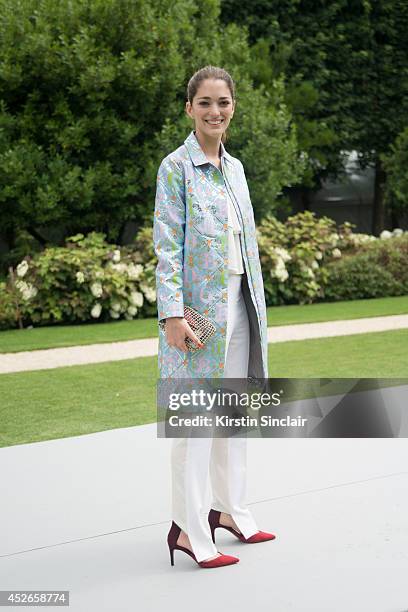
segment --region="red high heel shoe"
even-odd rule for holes
[[[174,566],[174,550],[180,550],[186,553],[194,559],[201,568],[214,568],[234,564],[238,562],[239,558],[220,553],[220,556],[208,561],[204,561],[198,562],[193,552],[186,548],[177,544],[177,540],[182,529],[173,521],[169,532],[167,538],[170,553],[171,565]]]
[[[233,528],[220,523],[220,518],[221,512],[211,509],[209,513],[208,518],[211,530],[212,539],[215,544],[215,529],[220,527],[227,530],[238,538],[241,542],[248,543],[258,543],[266,541],[275,539],[276,535],[267,532],[259,531],[248,538],[245,538],[242,533],[238,532]]]

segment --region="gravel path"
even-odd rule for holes
[[[115,361],[157,355],[158,349],[158,338],[148,339],[50,349],[0,354],[0,374],[33,370],[51,369],[66,366]],[[268,328],[268,342],[272,343],[326,337],[331,337],[408,328],[408,315],[374,317],[358,319],[280,326]]]

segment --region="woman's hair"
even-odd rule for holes
[[[223,68],[208,65],[195,72],[188,82],[187,89],[187,98],[191,105],[201,83],[207,79],[221,79],[225,81],[231,93],[232,100],[235,101],[235,85],[233,80],[229,73]],[[225,130],[222,135],[221,139],[224,145],[228,137]]]

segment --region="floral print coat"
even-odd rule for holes
[[[196,137],[192,130],[183,144],[163,159],[158,170],[153,229],[154,249],[157,257],[156,284],[158,319],[183,315],[183,305],[189,305],[214,322],[217,331],[201,350],[185,352],[167,344],[165,332],[159,328],[158,368],[160,378],[223,378],[225,358],[228,304],[228,252],[227,229],[228,219],[227,194],[229,190],[243,230],[240,236],[245,272],[242,287],[250,322],[250,348],[248,377],[268,378],[266,307],[253,211],[243,166],[240,160],[230,155],[221,142],[221,156],[222,172],[207,159]]]

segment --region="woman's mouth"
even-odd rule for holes
[[[220,125],[225,121],[222,119],[218,120],[205,120],[209,125],[213,125],[215,126]]]

